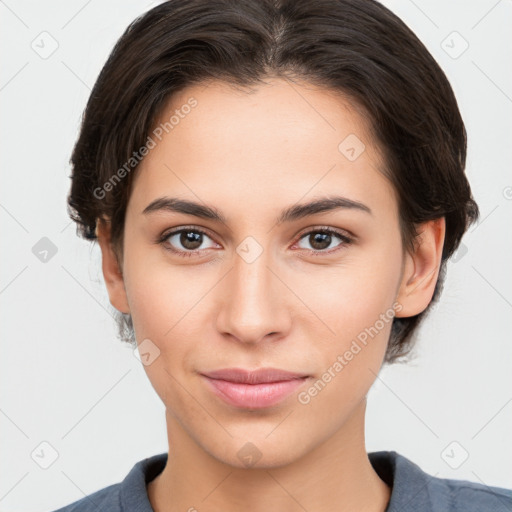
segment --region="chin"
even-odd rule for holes
[[[208,450],[212,456],[221,462],[230,466],[241,469],[272,469],[287,465],[300,458],[304,454],[294,449],[294,447],[284,443],[282,439],[277,438],[272,441],[263,437],[252,437],[248,436],[244,438],[232,438],[227,444],[224,442],[220,445],[215,446],[213,450]],[[302,446],[304,451],[306,447]]]

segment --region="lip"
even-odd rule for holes
[[[261,368],[254,371],[237,368],[229,368],[201,374],[213,392],[227,403],[239,408],[258,409],[272,406],[282,401],[307,381],[310,375],[291,372],[284,370],[272,368]]]
[[[253,370],[248,370],[241,368],[227,368],[208,372],[204,372],[201,374],[214,380],[215,379],[227,381],[235,383],[250,384],[259,384],[286,381],[307,377],[309,376],[308,374],[291,372],[276,368],[266,367]]]

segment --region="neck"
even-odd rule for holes
[[[364,427],[365,399],[352,416],[333,435],[300,458],[288,464],[275,467],[236,468],[213,457],[194,441],[173,417],[167,413],[168,438],[170,448],[166,467],[148,486],[148,496],[155,512],[195,511],[213,511],[234,512],[242,509],[248,512],[266,512],[276,510],[286,512],[321,511],[346,512],[356,510],[366,512],[383,512],[389,502],[390,489],[379,477],[371,465],[365,448]]]

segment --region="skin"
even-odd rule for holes
[[[418,315],[430,303],[437,279],[445,231],[444,217],[421,225],[415,252],[404,251],[400,236],[397,200],[393,187],[378,169],[383,163],[359,112],[338,94],[306,84],[271,78],[249,94],[218,81],[190,86],[174,96],[161,116],[166,119],[192,96],[199,104],[152,149],[139,166],[127,208],[123,252],[118,261],[109,236],[109,222],[100,222],[97,232],[102,254],[102,268],[111,303],[120,311],[131,314],[138,343],[148,337],[161,353],[145,370],[152,385],[165,405],[169,452],[167,467],[148,486],[148,495],[155,512],[194,511],[221,511],[384,511],[391,491],[372,468],[365,449],[364,426],[367,394],[381,368],[391,328],[389,321],[307,405],[299,402],[296,394],[309,388],[350,347],[353,340],[395,304],[396,317]],[[199,372],[229,367],[253,369],[270,366],[311,375],[306,384],[277,405],[263,410],[247,410],[230,406],[210,392]],[[283,208],[335,193],[367,205],[373,214],[353,209],[340,209],[281,224],[274,223]],[[227,218],[225,223],[173,212],[141,213],[149,203],[160,196],[180,197],[216,207]],[[182,258],[154,242],[167,230],[192,225],[208,232],[194,257]],[[357,238],[349,245],[334,236],[321,247],[308,233],[324,226],[351,232]],[[348,134],[355,134],[367,147],[354,162],[337,149]],[[250,235],[261,245],[262,254],[249,264],[236,250]],[[250,441],[262,457],[249,468],[236,453]],[[167,239],[167,246],[189,253],[178,236]]]

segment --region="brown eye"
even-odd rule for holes
[[[327,249],[335,249],[338,247],[348,245],[352,242],[351,238],[335,230],[328,228],[318,229],[310,231],[301,236],[301,240],[305,240],[309,243],[311,248],[305,247],[301,247],[299,241],[299,247],[314,252],[332,252]],[[342,242],[336,244],[336,238],[337,239]]]
[[[179,242],[185,249],[192,250],[196,250],[200,247],[202,243],[202,239],[203,235],[201,233],[190,231],[182,231],[178,233],[179,237]]]
[[[194,255],[202,250],[214,247],[215,245],[209,236],[203,230],[188,228],[182,228],[182,229],[169,232],[161,237],[160,242],[169,250],[181,256],[189,256]],[[203,246],[208,239],[212,242],[209,246]]]

